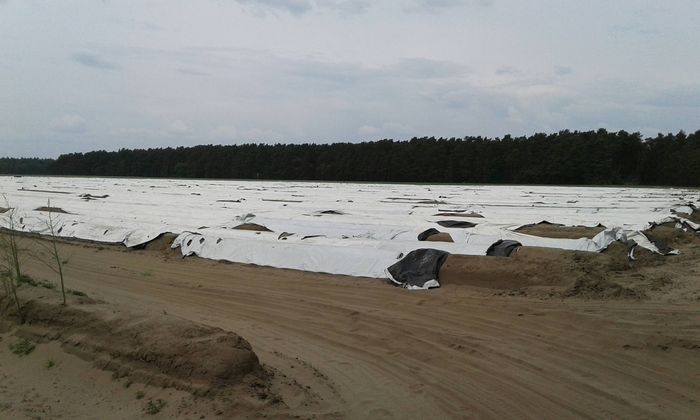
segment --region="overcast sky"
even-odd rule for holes
[[[415,136],[516,135],[572,129],[624,129],[650,135],[660,132],[700,130],[700,0],[528,0],[153,0],[0,0],[0,156],[55,156],[66,152],[126,148],[250,142],[322,142],[371,140],[384,138],[407,139]]]

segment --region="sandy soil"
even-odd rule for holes
[[[604,230],[604,227],[567,226],[547,223],[537,223],[539,224],[527,225],[521,227],[515,230],[520,233],[536,236],[552,238],[568,238],[572,239],[585,238],[589,238],[591,239]]]
[[[61,244],[68,286],[127,313],[161,314],[237,333],[249,342],[264,368],[274,376],[269,385],[284,404],[253,411],[227,408],[227,416],[298,416],[306,418],[696,418],[700,410],[700,258],[700,240],[695,236],[660,229],[654,233],[682,246],[681,257],[661,257],[639,253],[639,261],[627,262],[624,247],[613,247],[602,255],[522,248],[512,258],[451,256],[441,271],[442,288],[428,292],[408,292],[380,281],[180,258],[177,252],[166,249],[167,237],[141,250],[124,250],[118,247],[68,243]],[[7,413],[33,413],[34,401],[42,401],[41,409],[74,417],[85,417],[81,398],[66,396],[90,388],[100,406],[88,404],[88,409],[116,414],[110,407],[120,407],[126,413],[143,415],[143,402],[133,398],[134,392],[112,382],[108,373],[90,371],[83,361],[70,359],[77,367],[58,384],[58,391],[50,391],[45,379],[56,373],[40,367],[50,351],[59,351],[50,341],[16,364],[17,356],[0,351],[1,372],[15,384],[0,391]],[[25,270],[37,279],[54,281],[55,275],[43,265],[27,259]],[[80,374],[99,377],[94,386],[81,385]],[[178,405],[179,393],[165,408]],[[167,414],[186,416],[182,410]]]

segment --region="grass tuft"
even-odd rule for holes
[[[46,369],[50,369],[54,367],[55,365],[55,364],[54,360],[50,359],[48,359],[45,363],[45,365],[44,365]]]
[[[35,344],[30,341],[26,339],[24,339],[14,344],[9,345],[11,352],[20,356],[25,356],[33,352],[35,348]]]
[[[25,274],[23,274],[19,276],[18,281],[17,279],[18,284],[25,284],[30,286],[37,287],[39,286],[39,283],[30,276]]]
[[[146,413],[150,415],[154,415],[158,413],[165,407],[166,403],[163,399],[158,399],[154,401],[153,400],[149,400],[147,404],[145,409]]]
[[[41,287],[49,289],[55,289],[56,286],[54,284],[47,281],[35,279],[28,275],[22,274],[18,282],[21,285],[26,285],[34,287]]]

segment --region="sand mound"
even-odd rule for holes
[[[30,189],[22,187],[18,189],[18,191],[22,191],[35,192],[43,193],[62,194],[72,194],[71,192],[63,191],[44,190],[36,189]]]
[[[459,220],[442,220],[437,222],[437,224],[443,227],[450,228],[462,228],[462,229],[475,227],[476,225],[477,224],[471,222]]]
[[[182,256],[181,252],[177,249],[172,249],[171,245],[172,245],[178,235],[171,233],[165,233],[160,235],[153,240],[137,247],[134,247],[134,249],[140,249],[148,251],[152,251],[174,257],[181,258]]]
[[[44,206],[33,209],[36,211],[46,212],[59,213],[66,214],[70,214],[61,208],[57,207],[51,207]]]
[[[693,208],[692,212],[689,214],[680,212],[676,213],[678,216],[686,218],[695,223],[700,223],[700,208]]]
[[[426,238],[425,241],[436,242],[450,242],[450,243],[454,242],[452,236],[448,233],[443,232],[439,232],[431,235]]]
[[[79,197],[86,201],[90,201],[100,199],[104,199],[109,197],[109,195],[108,194],[100,195],[94,195],[87,193],[83,193],[85,194],[80,194]]]
[[[112,371],[119,377],[127,376],[137,381],[199,392],[214,392],[219,388],[240,383],[246,375],[262,375],[263,371],[256,355],[247,341],[235,333],[166,316],[156,317],[116,315],[104,305],[72,305],[64,307],[41,296],[41,301],[37,299],[25,301],[23,310],[26,321],[16,334],[43,341],[58,340],[66,350],[92,361],[99,367]],[[13,306],[3,297],[0,301],[3,315],[10,319],[15,317]]]
[[[430,228],[419,234],[416,238],[420,241],[443,242],[454,242],[452,236],[448,233],[440,232],[434,228]]]
[[[252,231],[263,232],[271,232],[271,230],[266,227],[265,226],[254,223],[243,223],[233,228],[233,229],[240,230]]]
[[[341,211],[337,210],[322,210],[324,211],[319,211],[318,214],[323,215],[345,215],[345,213]]]
[[[559,238],[572,239],[587,238],[591,239],[604,230],[605,228],[601,226],[594,227],[576,226],[567,226],[542,222],[544,223],[533,224],[521,227],[515,230],[520,233],[536,236],[551,238]]]
[[[263,199],[260,201],[269,202],[273,202],[292,203],[302,203],[304,202],[300,200],[284,199]]]
[[[529,247],[521,247],[518,252],[509,257],[473,256],[450,255],[440,271],[439,278],[442,286],[457,285],[465,285],[493,289],[510,290],[533,286],[567,287],[575,283],[581,274],[574,256],[581,253],[552,249]]]
[[[683,249],[689,245],[700,245],[700,234],[692,232],[687,232],[681,229],[677,229],[674,223],[665,223],[667,224],[658,225],[648,230],[643,232],[648,237],[654,240],[661,241],[671,247]]]
[[[442,212],[434,215],[434,216],[451,217],[455,217],[476,218],[484,218],[484,216],[480,214],[476,213],[469,213],[447,212]]]
[[[699,209],[695,209],[689,218],[692,222],[696,223],[700,223],[700,211]]]

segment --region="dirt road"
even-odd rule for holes
[[[162,312],[233,331],[246,338],[265,365],[305,386],[318,397],[319,405],[294,408],[301,417],[399,418],[696,418],[700,415],[700,302],[671,303],[655,300],[586,301],[578,299],[547,299],[495,295],[493,290],[454,285],[427,292],[408,292],[378,281],[214,262],[194,258],[182,259],[167,250],[126,251],[113,247],[62,243],[68,287],[125,308]],[[52,279],[56,276],[45,266],[27,261],[26,270],[35,278]],[[295,404],[296,395],[282,395],[291,407]]]

